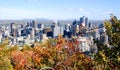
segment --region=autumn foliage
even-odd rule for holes
[[[29,46],[25,45],[20,49],[21,48],[16,46],[12,47],[5,44],[1,44],[0,47],[0,70],[119,70],[120,68],[119,64],[120,62],[120,52],[118,42],[115,44],[113,44],[114,40],[116,41],[115,37],[113,37],[112,32],[108,31],[109,32],[108,34],[114,39],[111,42],[111,44],[116,45],[118,46],[114,49],[118,48],[118,50],[116,50],[116,54],[113,49],[105,49],[99,50],[97,54],[85,55],[85,53],[80,51],[79,46],[78,47],[79,42],[75,39],[73,38],[70,40],[63,38],[60,34],[57,39],[49,39],[45,42],[39,43],[34,43],[34,47]],[[108,30],[111,30],[111,27],[113,25],[110,25],[107,22],[106,25],[108,28]],[[119,38],[119,35],[117,35],[118,31],[116,34]],[[114,55],[117,54],[118,56]],[[103,45],[102,45],[102,46],[106,47]],[[112,50],[113,52],[113,53],[111,52]],[[113,57],[115,56],[116,58]],[[99,46],[101,46],[100,44]]]

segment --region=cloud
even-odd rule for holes
[[[37,0],[24,0],[27,2],[35,2],[39,0]]]
[[[57,11],[51,11],[37,10],[24,9],[14,8],[8,8],[0,7],[0,19],[27,19],[31,18],[29,19],[41,18],[45,18],[56,19],[71,18],[75,18],[85,15],[86,16],[92,14],[90,12],[82,8],[71,8],[61,9],[61,11],[55,10]],[[68,13],[65,13],[66,12]]]
[[[66,10],[71,11],[85,11],[85,9],[83,8],[66,8]]]
[[[112,11],[108,11],[106,12],[102,13],[104,14],[110,14],[115,12]]]
[[[8,8],[1,8],[0,6],[0,12],[1,16],[0,14],[1,19],[17,19],[30,18],[35,18],[41,16],[42,16],[42,14],[45,14],[42,12],[36,11],[24,9],[20,9]],[[43,13],[41,14],[39,13]]]
[[[86,9],[81,8],[78,10],[83,11]]]
[[[79,17],[81,15],[85,15],[86,16],[91,14],[92,13],[87,10],[83,8],[66,8],[65,10],[69,12],[74,14],[75,15],[77,16],[79,14]],[[77,14],[77,15],[76,15],[76,14]]]

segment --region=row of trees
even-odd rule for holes
[[[33,47],[29,47],[31,46],[24,45],[22,49],[16,46],[12,47],[11,46],[7,46],[6,43],[0,45],[0,70],[35,70],[33,69],[42,70],[79,70],[119,70],[120,68],[120,35],[120,21],[114,16],[112,16],[110,21],[105,21],[105,22],[104,26],[106,27],[108,36],[109,36],[109,43],[110,47],[107,46],[109,45],[100,44],[102,43],[97,42],[98,48],[99,48],[98,53],[90,56],[86,55],[82,52],[79,51],[78,46],[79,43],[78,42],[76,39],[69,41],[65,39],[60,36],[56,39],[48,39],[46,42],[42,43],[35,43],[35,46]]]

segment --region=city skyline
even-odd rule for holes
[[[20,1],[12,0],[2,0],[0,3],[0,20],[7,19],[30,19],[41,18],[56,19],[54,20],[61,19],[79,19],[80,16],[86,16],[90,19],[100,20],[109,19],[110,14],[112,13],[118,17],[119,20],[120,16],[119,18],[120,15],[119,2],[118,0],[111,1],[113,0],[18,0]]]

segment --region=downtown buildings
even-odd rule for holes
[[[98,40],[102,43],[106,43],[107,45],[108,39],[108,38],[106,34],[103,32],[105,32],[104,27],[100,28],[96,26],[97,27],[93,27],[91,23],[89,23],[89,21],[87,17],[83,16],[84,17],[80,17],[80,20],[74,20],[73,23],[69,24],[65,24],[65,26],[63,26],[63,24],[58,21],[53,21],[51,25],[48,27],[45,26],[45,25],[34,20],[30,22],[28,22],[25,24],[18,25],[15,23],[10,23],[10,27],[7,27],[9,28],[3,26],[2,28],[1,26],[0,32],[1,30],[0,35],[0,40],[2,44],[6,38],[9,38],[9,42],[8,40],[9,45],[14,45],[12,46],[16,45],[21,46],[25,44],[29,45],[33,45],[36,42],[45,42],[47,39],[56,38],[60,35],[64,37],[63,38],[67,39],[68,41],[72,39],[77,39],[77,42],[78,40],[80,44],[79,45],[79,49],[81,49],[81,51],[85,52],[87,52],[85,51],[90,52],[91,48],[91,46],[94,46],[95,45],[94,41],[98,41]]]

